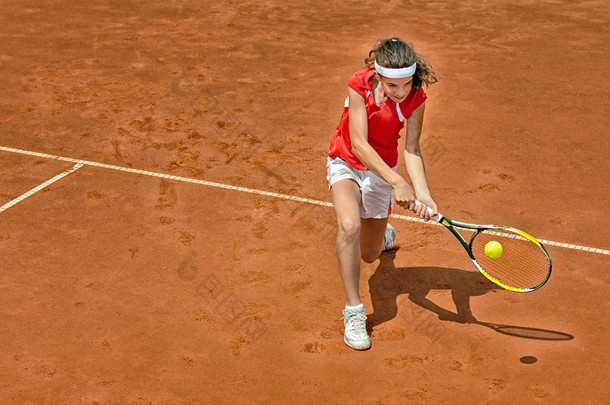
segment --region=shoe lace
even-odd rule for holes
[[[366,332],[366,320],[367,318],[364,312],[352,312],[344,309],[343,313],[344,317],[341,318],[342,320],[347,317],[349,329],[356,332]]]

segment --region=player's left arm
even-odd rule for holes
[[[407,120],[406,129],[406,135],[404,155],[405,164],[415,192],[417,199],[426,206],[408,207],[422,218],[428,219],[438,213],[438,208],[431,196],[429,188],[426,179],[425,168],[420,146],[420,140],[425,109],[425,102],[412,112],[411,116]],[[432,209],[432,214],[424,207],[427,206]]]

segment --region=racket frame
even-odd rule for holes
[[[515,228],[501,225],[478,225],[454,221],[440,214],[431,218],[447,228],[460,242],[468,254],[471,260],[477,268],[484,276],[497,285],[508,290],[518,292],[530,292],[538,289],[544,285],[550,277],[552,269],[552,260],[550,255],[544,245],[535,238],[525,232]],[[505,284],[485,271],[475,258],[472,252],[472,243],[477,235],[481,232],[487,230],[492,230],[495,229],[509,231],[515,233],[529,240],[537,245],[547,257],[549,264],[549,270],[544,280],[535,286],[524,288],[519,288]],[[466,229],[474,231],[468,243],[455,227]]]

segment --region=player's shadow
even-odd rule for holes
[[[454,268],[432,267],[413,267],[395,268],[394,261],[397,250],[382,253],[379,264],[375,272],[369,279],[369,289],[372,301],[373,311],[368,317],[367,326],[370,332],[374,327],[384,323],[396,317],[398,312],[398,297],[405,294],[409,300],[420,307],[437,315],[440,320],[474,324],[485,326],[500,333],[518,337],[542,340],[567,340],[574,339],[572,335],[562,332],[536,328],[496,324],[479,321],[472,314],[470,304],[470,297],[493,293],[503,289],[488,280],[478,271],[468,271]],[[457,312],[441,307],[426,297],[433,290],[450,290]]]

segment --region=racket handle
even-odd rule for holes
[[[437,213],[437,215],[432,216],[433,211],[431,208],[426,206],[426,208],[431,217],[431,219],[435,221],[440,223],[442,220],[443,216],[439,213]],[[415,203],[416,207],[423,205],[425,206],[424,204],[417,200],[415,200]]]

